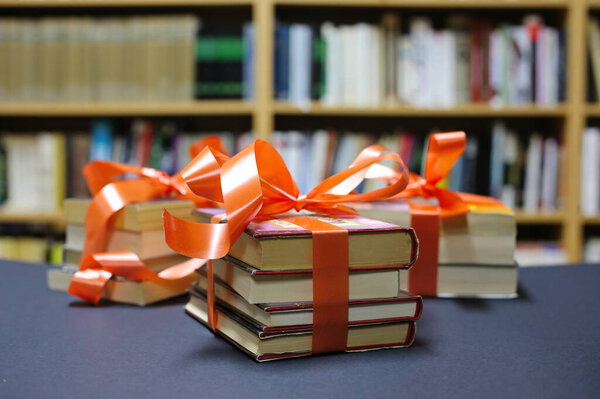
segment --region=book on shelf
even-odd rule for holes
[[[521,209],[531,213],[556,211],[561,208],[564,191],[564,179],[561,173],[563,156],[563,145],[554,137],[533,132],[526,134],[502,121],[493,121],[490,131],[475,131],[469,138],[466,149],[447,178],[441,184],[454,191],[487,195],[500,199],[508,208]],[[275,131],[272,136],[272,142],[285,161],[301,192],[307,193],[327,176],[346,169],[364,147],[370,144],[378,143],[399,154],[411,172],[420,173],[422,169],[426,134],[398,129],[392,132],[372,133],[329,130],[313,131]],[[357,192],[365,192],[384,186],[383,182],[369,179],[356,188]]]
[[[562,265],[566,264],[568,260],[566,251],[560,243],[552,241],[519,241],[516,248],[515,255],[516,260],[520,267],[533,266],[545,266]]]
[[[585,240],[583,258],[584,263],[600,263],[600,238],[592,236]]]
[[[3,205],[3,211],[16,212],[53,213],[61,211],[66,189],[66,172],[65,135],[57,132],[41,132],[39,133],[3,133],[0,140],[5,152],[2,168],[6,171],[0,178],[4,179],[3,185],[6,189]]]
[[[400,103],[421,107],[450,107],[464,103],[487,102],[495,106],[524,105],[530,104],[553,105],[565,99],[565,37],[560,29],[545,24],[541,15],[525,15],[520,23],[506,23],[478,15],[452,14],[446,18],[442,29],[436,28],[431,18],[422,16],[402,18],[394,12],[385,12],[379,23],[336,24],[327,20],[320,25],[278,22],[274,34],[274,76],[275,98],[302,105],[313,99],[331,106],[341,105],[371,107]],[[311,91],[315,86],[324,89]]]
[[[50,247],[48,240],[45,238],[32,236],[14,236],[0,236],[0,259],[5,259],[22,261],[40,263],[46,263],[49,259],[48,255]]]
[[[41,102],[187,101],[192,100],[195,76],[194,65],[194,46],[197,33],[198,19],[193,15],[137,15],[133,16],[90,17],[86,16],[52,17],[5,17],[0,19],[0,50],[0,64],[6,65],[6,72],[0,80],[0,101],[21,102]]]
[[[582,214],[589,216],[596,216],[600,211],[600,129],[597,127],[587,127],[583,132],[581,152],[581,169],[580,173],[581,189],[580,206]]]
[[[201,28],[196,41],[195,61],[196,65],[196,74],[195,97],[201,99],[211,99],[238,98],[251,99],[253,95],[254,78],[252,72],[254,68],[253,40],[254,34],[252,23],[246,23],[242,25],[230,25],[224,24],[214,25],[207,22]]]
[[[259,361],[309,355],[312,351],[313,313],[313,300],[312,233],[295,223],[294,214],[284,214],[251,222],[224,258],[213,261],[217,317],[216,332]],[[314,218],[348,230],[348,328],[345,351],[366,350],[410,346],[414,336],[414,323],[420,316],[422,304],[420,297],[399,289],[398,270],[409,268],[415,260],[417,242],[412,229],[361,217],[349,216],[326,217],[318,214],[301,214],[307,218]],[[197,280],[185,309],[187,313],[204,324],[208,324],[207,302],[208,278],[205,270],[199,269]],[[201,220],[206,222],[223,211],[218,209],[202,209],[197,211]],[[249,238],[257,241],[260,247],[250,244]]]

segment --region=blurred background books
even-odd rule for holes
[[[284,0],[217,2],[190,0],[174,3],[119,0],[104,3],[82,0],[72,2],[27,0],[1,2],[0,38],[0,256],[41,261],[58,260],[66,228],[62,207],[63,198],[89,196],[80,169],[90,159],[108,159],[176,172],[189,161],[188,146],[203,135],[219,134],[233,153],[257,138],[270,140],[283,155],[303,193],[330,174],[345,168],[363,146],[380,143],[398,152],[413,172],[422,173],[423,149],[428,133],[464,129],[468,135],[468,149],[442,185],[450,189],[493,196],[516,210],[519,243],[517,257],[521,264],[542,264],[554,260],[574,262],[600,259],[600,129],[600,54],[599,5],[593,1],[541,0],[490,0],[482,4],[453,0],[416,3],[399,0],[384,5],[374,0],[351,2]],[[372,190],[380,183],[366,182],[359,190]]]

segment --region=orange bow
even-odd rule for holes
[[[405,188],[408,182],[408,173],[399,156],[379,145],[374,145],[365,149],[347,169],[326,179],[307,194],[300,195],[298,188],[279,153],[265,141],[258,140],[231,158],[211,147],[205,147],[181,173],[183,179],[194,194],[224,204],[225,214],[210,223],[195,223],[176,218],[166,210],[164,214],[165,237],[168,245],[176,252],[193,258],[217,259],[226,255],[233,244],[251,221],[256,217],[280,214],[292,210],[305,210],[330,214],[355,214],[354,210],[342,204],[350,202],[381,200],[395,195]],[[384,160],[396,161],[400,168],[395,174],[398,178],[389,186],[361,194],[352,193],[354,189]],[[208,261],[207,280],[208,326],[214,330],[216,325],[212,263]],[[313,265],[331,263],[344,264],[343,259],[327,259],[327,251],[315,252],[313,247]],[[313,351],[324,351],[340,347],[334,344],[313,341]],[[348,297],[339,290],[338,303],[344,302],[347,306]],[[324,301],[315,290],[313,297],[315,305]],[[313,239],[323,243],[323,234],[313,234]],[[347,273],[347,259],[343,268],[338,268],[340,273]],[[325,233],[339,236],[340,231],[319,231]],[[340,313],[338,308],[329,314]],[[314,326],[315,331],[323,326]],[[313,279],[322,278],[315,274]]]
[[[155,169],[108,161],[93,161],[84,166],[83,173],[93,198],[85,216],[85,225],[86,237],[80,267],[68,289],[69,293],[94,303],[98,302],[108,278],[105,265],[110,265],[111,274],[139,281],[155,278],[150,276],[167,276],[180,275],[181,265],[176,265],[156,275],[137,258],[136,267],[131,269],[132,253],[117,252],[110,254],[98,254],[105,251],[111,218],[128,204],[162,198],[170,198],[189,199],[195,201],[198,206],[209,206],[213,203],[195,195],[185,183],[180,172],[172,176]],[[189,153],[193,158],[197,153],[199,148],[210,144],[216,146],[221,152],[226,153],[218,137],[210,136],[192,145]],[[188,275],[201,265],[196,262],[184,262]],[[137,176],[131,179],[119,180],[122,176]],[[121,263],[123,268],[117,267]]]
[[[429,137],[425,164],[424,177],[411,173],[410,181],[406,189],[394,197],[408,199],[417,197],[437,199],[440,211],[442,217],[447,217],[469,213],[469,207],[497,207],[509,211],[501,202],[493,198],[472,194],[454,192],[450,190],[438,187],[437,184],[449,175],[456,161],[460,158],[466,147],[466,133],[461,132],[453,132],[433,134]]]
[[[227,223],[195,223],[176,218],[166,210],[164,215],[165,235],[168,245],[177,252],[190,257],[209,259],[217,259],[226,255],[232,244],[255,217],[280,214],[293,210],[303,210],[331,214],[357,214],[354,210],[342,204],[353,202],[375,201],[393,197],[405,188],[409,180],[407,170],[398,155],[379,145],[372,145],[363,150],[347,169],[326,179],[305,195],[300,195],[297,186],[279,153],[268,142],[258,140],[231,158],[211,147],[205,147],[180,174],[183,180],[195,195],[224,204],[225,215],[219,219]],[[385,160],[396,161],[399,166],[395,181],[388,186],[365,193],[357,194],[352,192],[365,178],[370,177],[370,168]]]

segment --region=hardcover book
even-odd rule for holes
[[[163,228],[162,214],[164,209],[166,209],[175,216],[188,220],[193,220],[191,213],[194,208],[194,202],[189,200],[169,199],[161,199],[145,202],[128,204],[113,217],[112,226],[117,229],[133,231],[158,230]],[[64,206],[66,218],[68,224],[83,224],[85,220],[85,215],[92,200],[86,199],[75,199],[71,198],[64,201]]]
[[[289,218],[298,216],[298,214],[285,214],[271,218],[255,220],[248,225],[245,231],[230,249],[229,255],[259,270],[299,270],[312,268],[312,254],[311,231],[290,222]],[[354,268],[373,269],[386,268],[408,268],[416,261],[417,243],[413,229],[389,223],[357,216],[345,216],[331,217],[313,214],[310,216],[348,230],[349,242],[349,267]],[[221,209],[203,208],[193,212],[204,222],[210,221],[212,217],[221,213]]]
[[[228,256],[223,259],[213,261],[214,267],[214,274],[232,288],[247,301],[252,303],[312,301],[313,290],[312,271],[308,269],[282,270],[278,271],[272,270],[268,271],[257,269],[232,257]],[[349,274],[349,291],[350,299],[360,299],[393,297],[398,295],[399,278],[397,269],[388,267],[383,269],[363,268],[351,268]]]
[[[220,279],[215,278],[215,297],[222,306],[240,314],[264,326],[263,332],[286,330],[301,330],[310,328],[313,321],[313,301],[283,302],[251,304]],[[356,325],[396,321],[418,320],[422,310],[422,301],[421,297],[401,290],[396,297],[384,298],[379,298],[356,300],[350,300],[348,317],[349,325]],[[199,279],[190,292],[190,301],[197,305],[197,301],[206,296],[207,284],[206,276],[201,268]]]
[[[224,307],[217,303],[216,308],[218,321],[216,332],[259,362],[310,355],[312,343],[312,332],[310,328],[298,331],[264,331],[265,327],[259,323],[243,317],[239,314]],[[414,340],[415,330],[415,323],[411,321],[401,322],[372,324],[352,326],[348,328],[347,351],[363,351],[388,348],[396,348],[410,346]],[[185,309],[187,313],[207,326],[207,305],[204,297],[200,294],[186,305]]]
[[[196,277],[193,272],[191,275],[185,278],[177,280],[156,282],[152,281],[135,281],[114,277],[109,280],[103,293],[102,298],[115,302],[143,306],[168,299],[184,295],[196,279]],[[71,280],[77,269],[66,267],[50,267],[47,272],[47,277],[48,287],[52,290],[63,292],[67,292]]]

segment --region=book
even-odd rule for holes
[[[441,218],[439,249],[439,264],[473,264],[514,265],[516,226],[514,215],[503,209],[493,210],[482,210],[472,206],[470,212],[462,216]],[[354,203],[349,205],[358,211],[361,215],[399,225],[410,225],[410,208],[403,199],[392,201],[384,201],[365,203]],[[462,248],[458,252],[456,248]]]
[[[183,262],[187,260],[187,258],[178,254],[170,254],[162,257],[146,258],[140,257],[140,260],[151,270],[157,273],[167,268]],[[78,269],[81,262],[81,257],[82,253],[81,250],[72,249],[65,245],[61,249],[63,253],[62,260],[63,261],[56,263],[68,267]]]
[[[214,275],[230,286],[249,303],[282,302],[307,301],[312,300],[312,274],[309,268],[302,269],[271,271],[259,270],[228,255],[225,259],[213,260]],[[349,291],[350,299],[382,298],[397,296],[399,283],[397,269],[349,268]]]
[[[113,216],[111,226],[116,229],[137,232],[152,230],[161,230],[163,226],[162,217],[165,208],[174,215],[187,220],[193,220],[192,211],[195,207],[194,202],[190,200],[168,199],[160,199],[139,203],[132,203],[127,205]],[[75,225],[83,225],[85,221],[85,215],[91,202],[91,199],[77,199],[72,198],[64,200],[64,207],[67,223]]]
[[[215,282],[215,297],[222,307],[228,308],[253,320],[264,326],[263,331],[290,330],[309,329],[313,321],[313,305],[311,301],[299,302],[282,302],[251,304],[221,280],[217,278]],[[348,325],[354,325],[381,322],[415,320],[419,318],[422,310],[422,298],[404,291],[400,291],[397,296],[389,298],[378,298],[362,300],[349,300]],[[194,283],[194,287],[190,292],[190,302],[197,302],[199,296],[206,296],[207,283],[203,268],[199,270],[199,280]]]
[[[132,251],[141,258],[146,259],[166,256],[174,254],[165,241],[163,229],[135,231],[123,230],[113,228],[109,228],[107,238],[106,246],[104,250],[108,252],[126,250]],[[81,224],[73,224],[71,223],[66,226],[66,239],[65,248],[78,251],[83,251],[86,236],[85,231],[85,225]]]
[[[515,262],[504,265],[474,264],[439,264],[438,269],[436,297],[444,297],[451,298],[455,297],[492,298],[517,298],[518,268]],[[408,284],[408,271],[400,271],[400,289],[405,290],[409,289]]]
[[[231,248],[229,254],[233,257],[255,268],[262,270],[297,270],[312,268],[312,254],[311,235],[309,231],[286,220],[297,215],[285,214],[265,220],[253,220]],[[349,230],[349,267],[354,268],[378,268],[382,267],[407,268],[416,260],[416,239],[413,229],[375,220],[356,216],[347,216],[334,218],[320,215],[311,215],[315,218]],[[223,212],[218,209],[203,208],[194,211],[201,221],[208,222],[215,215]]]
[[[115,302],[141,306],[144,306],[165,300],[185,295],[197,277],[192,273],[191,275],[179,280],[167,280],[159,282],[151,281],[134,281],[113,277],[107,283],[101,298]],[[48,288],[55,291],[66,292],[77,269],[66,267],[53,267],[47,269],[47,280]]]
[[[237,314],[217,304],[216,307],[218,320],[216,332],[259,362],[307,355],[311,355],[312,339],[311,330],[272,332],[263,332],[264,326],[257,323],[253,323]],[[415,328],[414,322],[387,323],[353,326],[348,328],[347,351],[362,351],[387,348],[396,348],[410,346],[414,340]],[[206,302],[202,296],[195,296],[193,302],[189,301],[185,308],[187,313],[207,326],[207,307]]]

